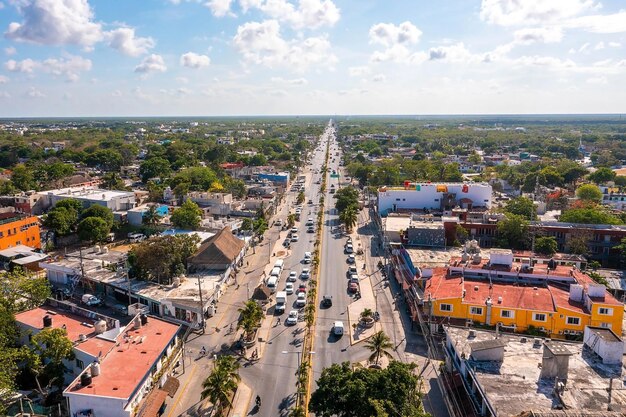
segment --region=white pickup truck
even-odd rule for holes
[[[286,307],[287,295],[286,291],[278,291],[276,296],[276,300],[275,313],[280,314],[284,313]]]

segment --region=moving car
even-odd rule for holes
[[[304,307],[306,304],[306,294],[302,292],[301,292],[299,293],[298,294],[297,299],[295,303],[296,307]]]
[[[299,285],[297,292],[299,293],[304,292],[302,293],[306,293],[306,289],[307,289],[305,284],[303,283]]]
[[[302,279],[306,279],[310,278],[310,272],[309,268],[304,268],[301,273],[301,277]]]
[[[286,325],[293,325],[297,324],[298,316],[298,311],[296,310],[291,310],[285,322]]]
[[[325,308],[328,308],[332,306],[332,296],[330,295],[324,295],[321,302],[321,306]]]
[[[297,242],[299,239],[298,234],[293,234],[291,237],[291,242]]]
[[[343,322],[339,321],[334,322],[332,332],[332,333],[337,336],[342,336],[344,333],[344,327]]]
[[[287,282],[295,282],[297,277],[297,275],[296,271],[291,271],[289,274],[288,278],[287,276]]]
[[[315,230],[313,226],[309,226],[307,229],[307,233],[315,233]]]
[[[290,282],[287,282],[285,286],[285,291],[287,295],[293,294],[294,290],[294,284]]]

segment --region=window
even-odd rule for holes
[[[483,310],[482,307],[470,307],[470,314],[475,315],[481,315],[483,314]]]
[[[453,311],[452,305],[448,304],[440,304],[440,311],[451,312]]]
[[[510,310],[502,310],[501,313],[501,317],[506,318],[514,318],[514,311]]]
[[[613,309],[611,308],[600,307],[598,311],[600,315],[612,315],[613,313]]]
[[[601,327],[604,328],[608,328],[609,330],[612,326],[611,323],[603,323],[605,322],[601,323]]]
[[[570,325],[576,325],[576,326],[580,325],[580,318],[576,317],[567,317],[567,324]]]
[[[78,359],[76,359],[76,367],[82,370],[83,368],[84,370],[84,365],[83,361],[82,361]]]
[[[533,313],[533,320],[536,321],[545,322],[546,320],[546,314],[542,313]]]

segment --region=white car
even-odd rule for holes
[[[288,317],[286,318],[285,323],[287,325],[293,325],[297,324],[298,318],[298,311],[296,310],[291,310],[289,313]]]
[[[302,210],[298,208],[298,209],[295,210],[295,214],[298,215],[300,215],[302,211]]]
[[[288,278],[287,276],[287,282],[295,282],[297,278],[297,275],[296,271],[291,271],[289,274]]]
[[[292,234],[291,241],[292,242],[297,242],[299,239],[298,235],[296,234]]]
[[[347,259],[347,262],[350,264],[354,264],[355,262],[355,256],[354,254],[350,254]]]
[[[297,298],[295,305],[298,307],[304,307],[306,304],[306,294],[303,292],[299,292]]]
[[[291,229],[291,233],[294,234],[298,232],[298,228],[296,227],[292,227]]]
[[[304,268],[301,273],[301,277],[302,279],[306,279],[310,278],[310,272],[309,268]]]
[[[285,286],[285,291],[288,295],[293,294],[294,290],[294,284],[291,282],[287,282]]]

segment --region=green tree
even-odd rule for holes
[[[531,199],[521,196],[512,199],[507,202],[504,210],[508,213],[521,216],[528,220],[536,220],[536,207]]]
[[[182,205],[182,206],[174,211],[171,216],[171,222],[175,227],[186,230],[194,230],[199,227],[201,219],[202,211],[196,203],[188,199]]]
[[[32,336],[31,343],[33,352],[36,356],[29,363],[30,369],[35,376],[38,387],[40,391],[45,391],[42,386],[40,378],[47,382],[48,385],[54,385],[60,390],[64,384],[64,375],[66,368],[63,363],[64,360],[73,360],[75,356],[72,342],[68,339],[66,330],[61,328],[47,328]]]
[[[7,272],[0,277],[0,308],[12,314],[41,306],[51,294],[50,287],[46,278],[32,278],[28,276],[19,268],[15,268],[13,271]],[[0,332],[6,330],[3,328]]]
[[[170,162],[166,159],[159,157],[153,157],[142,162],[140,166],[140,173],[143,182],[147,182],[151,178],[160,178],[162,179],[168,176],[171,172]]]
[[[118,173],[114,172],[110,172],[105,174],[102,178],[102,182],[100,183],[100,187],[110,190],[127,190],[128,188],[120,177]]]
[[[253,221],[249,218],[244,218],[242,221],[242,223],[241,230],[248,231],[253,230]]]
[[[594,171],[593,173],[589,174],[587,178],[591,181],[597,184],[603,184],[607,182],[612,181],[616,178],[616,173],[611,169],[607,167],[601,167]]]
[[[389,351],[393,346],[389,338],[383,331],[379,331],[366,340],[365,347],[372,352],[369,358],[370,361],[378,364],[381,356],[385,356],[389,358],[393,358]]]
[[[74,210],[63,207],[55,207],[48,212],[44,217],[43,224],[52,231],[61,236],[67,235],[73,232],[78,220],[78,215]]]
[[[529,226],[529,222],[522,216],[508,213],[503,220],[498,221],[498,233],[500,246],[507,248],[522,249],[526,248],[528,243],[527,241]]]
[[[237,329],[243,329],[247,340],[250,340],[255,330],[259,327],[264,315],[263,310],[255,300],[248,300],[242,307],[237,310],[240,314],[237,325]]]
[[[334,364],[323,370],[321,375],[317,382],[317,389],[312,394],[309,406],[309,411],[320,417],[366,417],[381,416],[426,417],[431,415],[424,412],[418,386],[419,378],[414,374],[415,363],[406,364],[396,361],[391,361],[388,367],[383,369],[353,368],[349,362]]]
[[[541,254],[548,256],[551,256],[557,252],[558,248],[558,244],[555,238],[550,236],[550,237],[543,236],[535,239],[535,252]]]
[[[82,212],[80,217],[84,220],[91,217],[96,217],[101,219],[105,222],[109,229],[113,228],[114,220],[114,216],[112,211],[107,207],[102,206],[97,204],[93,204]]]
[[[24,164],[18,164],[13,168],[11,178],[14,187],[22,191],[27,191],[32,190],[36,188],[33,171]]]
[[[97,217],[86,217],[78,224],[78,234],[81,240],[89,242],[98,243],[106,241],[111,228],[104,219]]]
[[[358,190],[353,187],[344,187],[340,189],[333,195],[336,200],[335,207],[340,213],[349,207],[358,208],[358,200],[359,194]]]
[[[305,200],[305,195],[303,191],[300,191],[297,196],[296,203],[297,204],[303,204]]]
[[[190,234],[184,234],[153,237],[138,244],[133,246],[129,253],[129,263],[131,266],[131,275],[140,279],[155,281],[159,283],[171,283],[172,278],[178,275],[187,268],[187,259],[195,253],[200,239],[196,235]]]
[[[601,191],[597,186],[590,184],[584,184],[579,187],[576,191],[576,195],[580,200],[587,201],[591,201],[596,203],[600,203],[602,201],[603,195]]]
[[[348,206],[347,208],[340,212],[339,217],[340,222],[344,224],[348,233],[350,233],[355,225],[357,224],[358,216],[358,212],[354,206]]]
[[[267,165],[268,161],[266,156],[262,154],[256,154],[250,158],[249,164],[252,166],[262,166]]]
[[[584,224],[601,224],[616,225],[622,223],[620,219],[612,214],[602,207],[598,206],[593,207],[586,207],[569,209],[562,213],[559,219],[562,222]]]
[[[240,365],[234,357],[229,355],[221,355],[215,362],[214,368],[209,375],[203,382],[201,396],[202,399],[207,399],[213,404],[216,409],[215,415],[223,415],[224,410],[231,406],[231,398],[237,388],[241,378],[238,373]]]
[[[157,224],[159,223],[161,219],[161,215],[158,213],[156,205],[150,205],[148,209],[144,212],[142,220],[144,224],[152,225]]]
[[[91,166],[96,166],[106,171],[119,171],[123,163],[123,158],[121,154],[117,150],[111,149],[102,149],[97,151],[91,155],[87,159],[87,164]]]
[[[72,211],[76,212],[77,216],[81,214],[84,208],[83,203],[80,201],[76,199],[64,199],[60,200],[56,203],[54,208],[58,208],[63,207],[67,209],[74,210]]]

